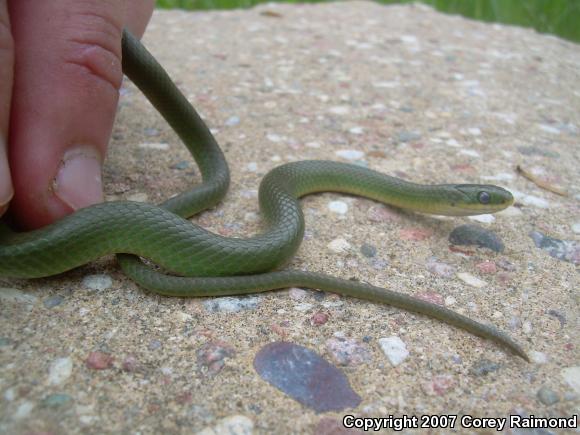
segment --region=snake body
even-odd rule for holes
[[[126,201],[103,203],[79,210],[58,222],[38,230],[16,233],[3,226],[0,232],[0,276],[31,278],[55,275],[87,263],[105,255],[115,253],[124,272],[143,287],[163,295],[180,296],[209,296],[251,293],[293,286],[315,288],[388,304],[430,316],[496,342],[527,360],[525,352],[514,340],[494,327],[482,324],[438,305],[360,282],[344,280],[326,275],[295,270],[276,270],[294,256],[304,235],[304,218],[297,198],[314,192],[333,191],[354,194],[415,211],[438,214],[465,215],[494,212],[509,206],[513,201],[511,194],[502,188],[486,185],[421,185],[405,181],[356,165],[327,161],[305,161],[289,163],[274,169],[264,177],[259,190],[260,209],[267,229],[262,233],[246,239],[228,238],[209,232],[184,219],[218,203],[226,193],[229,183],[229,170],[223,154],[209,130],[160,65],[135,38],[125,31],[123,35],[123,71],[140,88],[178,134],[197,162],[202,176],[201,184],[164,202],[160,206]],[[139,257],[146,258],[172,274],[165,274],[144,264]]]

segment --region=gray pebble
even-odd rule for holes
[[[228,126],[234,126],[239,124],[240,122],[240,118],[237,116],[232,116],[226,120],[225,125]]]
[[[547,150],[533,146],[521,146],[517,147],[518,151],[522,154],[528,156],[538,156],[552,158],[559,158],[559,153],[555,151]]]
[[[105,274],[94,274],[92,275],[88,275],[83,278],[82,282],[83,286],[89,289],[96,291],[102,291],[108,289],[112,286],[112,279],[109,275]]]
[[[547,314],[557,319],[560,323],[561,329],[565,326],[567,322],[566,315],[558,310],[551,309],[547,311]]]
[[[451,357],[451,361],[456,364],[462,364],[463,362],[462,358],[458,355],[452,355]]]
[[[580,264],[580,242],[572,240],[562,240],[550,237],[538,231],[533,231],[528,234],[533,240],[536,246],[541,249],[546,251],[549,255],[557,259],[575,264]]]
[[[503,252],[504,248],[504,245],[500,238],[496,234],[491,231],[477,225],[470,224],[466,224],[455,228],[449,235],[449,242],[455,245],[474,245],[488,248],[496,252]]]
[[[45,397],[42,401],[42,405],[46,407],[55,408],[60,407],[67,404],[67,403],[72,402],[73,398],[67,394],[61,394],[57,393],[55,394],[51,394]]]
[[[145,135],[150,137],[153,136],[158,136],[159,134],[159,130],[155,128],[145,128],[144,131]]]
[[[515,271],[516,269],[515,265],[509,261],[505,259],[502,258],[496,261],[496,265],[504,270],[509,271]]]
[[[385,260],[380,258],[374,258],[371,262],[373,268],[377,270],[383,270],[387,267],[389,263]]]
[[[361,167],[368,168],[368,163],[366,161],[362,160],[357,160],[352,162],[353,164]]]
[[[417,132],[415,132],[403,131],[398,134],[398,141],[401,142],[408,142],[417,140],[421,138],[421,134]]]
[[[231,415],[221,419],[197,433],[201,435],[249,435],[254,433],[254,422],[248,417],[244,415]]]
[[[477,376],[484,376],[490,373],[497,371],[501,366],[498,364],[486,359],[479,360],[471,369],[470,374]]]
[[[204,405],[193,404],[187,413],[190,417],[203,422],[208,423],[215,420],[214,414]]]
[[[60,295],[56,295],[48,298],[43,301],[44,306],[49,309],[59,305],[64,301],[64,297]]]
[[[326,293],[323,291],[315,291],[312,293],[312,297],[317,301],[323,301],[326,297]]]
[[[240,223],[236,222],[231,222],[233,223],[225,223],[223,226],[224,229],[235,231],[242,229],[242,225]]]
[[[170,168],[173,169],[182,170],[187,169],[190,167],[190,163],[189,162],[184,160],[172,165]]]
[[[14,288],[0,288],[0,301],[11,303],[29,304],[31,305],[35,304],[37,300],[36,296],[30,293]]]
[[[333,337],[326,341],[326,347],[329,352],[337,364],[343,366],[357,366],[368,362],[372,360],[372,355],[368,345],[358,342],[355,338]]]
[[[518,329],[521,328],[522,324],[522,323],[521,319],[517,316],[513,316],[509,319],[508,324],[509,329],[513,331]]]
[[[560,401],[558,394],[549,388],[544,386],[538,390],[536,395],[539,401],[545,405],[549,406],[554,404]]]
[[[161,341],[154,339],[153,341],[152,339],[148,346],[149,350],[156,350],[160,348],[161,348],[162,344]]]
[[[366,243],[365,243],[360,247],[360,252],[366,257],[371,258],[376,256],[377,251],[376,247],[373,246]]]
[[[205,309],[210,312],[238,312],[244,310],[256,309],[260,301],[260,298],[256,296],[247,296],[245,297],[222,297],[209,299],[203,303]]]

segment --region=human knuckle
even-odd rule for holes
[[[85,13],[75,20],[75,24],[68,29],[66,41],[66,48],[64,54],[64,63],[81,71],[82,76],[88,76],[90,80],[96,80],[102,82],[107,86],[113,87],[116,91],[120,87],[122,75],[121,68],[121,25],[110,17],[103,15]]]

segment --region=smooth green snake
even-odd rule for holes
[[[207,296],[244,294],[294,286],[314,288],[384,303],[430,316],[501,344],[527,360],[525,352],[514,340],[492,326],[484,325],[436,304],[367,284],[299,270],[276,270],[295,254],[304,236],[304,217],[297,198],[310,193],[328,191],[349,193],[418,212],[458,216],[495,212],[513,204],[513,196],[501,187],[473,184],[419,185],[388,176],[360,166],[328,161],[304,161],[288,163],[274,169],[264,177],[259,190],[260,209],[267,228],[264,233],[245,239],[223,237],[209,232],[184,219],[218,203],[225,196],[229,183],[229,171],[224,155],[207,127],[159,64],[135,38],[125,31],[123,37],[123,72],[141,89],[181,138],[198,164],[202,177],[201,184],[164,202],[160,206],[126,201],[103,203],[79,210],[64,219],[38,230],[16,233],[4,227],[0,234],[0,276],[34,278],[55,275],[87,263],[105,255],[115,253],[125,273],[145,288],[169,296]],[[150,268],[139,257],[147,258],[170,274]]]

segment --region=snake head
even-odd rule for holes
[[[452,202],[453,215],[473,215],[490,213],[494,213],[502,210],[513,204],[514,198],[510,192],[503,188],[497,186],[491,185],[464,184],[462,185],[453,185],[457,199]]]

